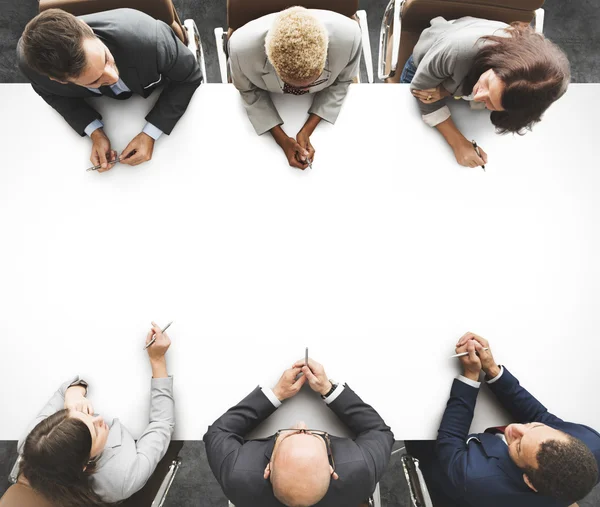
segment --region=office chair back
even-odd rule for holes
[[[22,478],[15,484],[9,487],[5,493],[0,499],[0,507],[58,507],[47,500],[30,487],[24,478]]]
[[[440,15],[448,20],[469,16],[486,19],[501,21],[506,23],[517,22],[529,23],[534,19],[536,10],[542,7],[544,0],[405,0],[402,5],[401,16],[401,28],[400,47],[398,58],[397,71],[392,81],[398,82],[403,68],[411,54],[423,30],[430,26],[430,20]]]
[[[290,7],[297,6],[301,6],[310,9],[320,9],[333,11],[352,18],[358,10],[358,0],[305,0],[296,2],[291,0],[227,0],[227,20],[230,33],[251,21],[266,15],[278,12]]]
[[[169,25],[177,36],[184,44],[188,45],[188,36],[173,4],[173,0],[39,0],[39,12],[53,8],[58,8],[66,11],[76,16],[80,16],[119,8],[132,8],[143,12],[158,20],[162,21]]]

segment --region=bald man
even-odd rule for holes
[[[310,359],[307,367],[302,359],[286,371],[273,389],[258,387],[237,405],[229,410],[211,425],[204,437],[209,463],[227,498],[237,507],[310,507],[357,507],[368,500],[387,467],[394,441],[393,433],[373,408],[362,401],[348,386],[329,380],[322,365]],[[330,436],[325,432],[308,429],[302,421],[267,438],[247,441],[243,437],[269,417],[286,400],[296,395],[306,382],[320,395],[328,406],[355,435],[355,439]]]

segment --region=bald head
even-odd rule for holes
[[[294,434],[282,440],[273,453],[273,468],[270,477],[275,497],[282,503],[289,507],[309,507],[319,502],[325,495],[329,487],[332,472],[327,453],[327,448],[322,438],[308,434]]]

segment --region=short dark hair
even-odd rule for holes
[[[567,56],[558,46],[530,27],[519,23],[513,23],[506,31],[511,35],[507,37],[495,36],[482,37],[483,41],[490,41],[479,49],[471,69],[465,80],[464,93],[470,94],[479,77],[491,68],[506,86],[502,96],[502,106],[505,111],[492,111],[491,120],[500,134],[509,132],[523,134],[539,121],[549,106],[566,92],[570,79],[570,67]]]
[[[82,73],[87,64],[83,43],[86,38],[91,38],[95,36],[91,28],[78,20],[75,16],[60,9],[50,9],[41,13],[30,21],[26,26],[21,38],[24,57],[27,65],[37,73],[61,80],[71,77],[77,77]]]
[[[542,443],[537,454],[538,469],[530,467],[524,469],[531,483],[540,494],[552,497],[563,501],[569,504],[575,503],[585,497],[594,487],[598,481],[599,473],[598,464],[594,455],[588,447],[580,440],[571,436],[567,435],[567,441],[551,440]]]
[[[89,477],[95,470],[95,462],[90,462],[90,456],[92,441],[90,430],[82,420],[70,417],[68,410],[64,409],[53,414],[36,425],[25,440],[20,467],[21,472],[32,488],[53,503],[62,507],[104,507],[108,505],[92,490]]]

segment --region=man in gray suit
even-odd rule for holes
[[[308,10],[301,7],[293,7],[279,13],[268,15],[252,21],[233,32],[229,39],[230,69],[233,83],[240,92],[251,123],[259,135],[269,131],[284,151],[290,165],[304,170],[314,158],[315,151],[310,141],[311,134],[322,119],[335,124],[349,86],[358,73],[362,47],[360,27],[356,21],[337,13],[323,10]],[[295,138],[287,136],[281,127],[283,122],[272,102],[269,92],[300,95],[312,92],[314,97],[308,120]]]
[[[322,365],[309,358],[307,367],[303,359],[284,372],[277,385],[272,389],[258,387],[237,405],[228,411],[211,425],[204,437],[209,463],[226,496],[237,507],[306,507],[314,505],[320,507],[357,507],[370,498],[387,467],[394,441],[392,432],[378,413],[346,385],[329,380]],[[256,440],[245,440],[244,436],[266,419],[286,400],[297,394],[305,382],[320,395],[328,406],[355,435],[354,439],[330,436],[325,432],[308,429],[304,423],[298,423],[292,428],[280,431],[268,438]]]
[[[116,160],[117,155],[103,129],[100,114],[86,102],[86,98],[103,95],[123,101],[134,93],[147,98],[158,85],[165,85],[162,93],[146,118],[147,122],[141,133],[132,140],[119,157],[120,162],[130,165],[137,165],[151,159],[155,141],[164,133],[169,134],[184,113],[195,91],[202,81],[201,70],[192,53],[166,24],[134,9],[119,9],[78,17],[57,9],[50,9],[40,14],[28,23],[17,47],[19,68],[32,83],[34,90],[66,120],[81,137],[87,135],[93,140],[91,163],[102,166],[100,172],[110,169]]]

